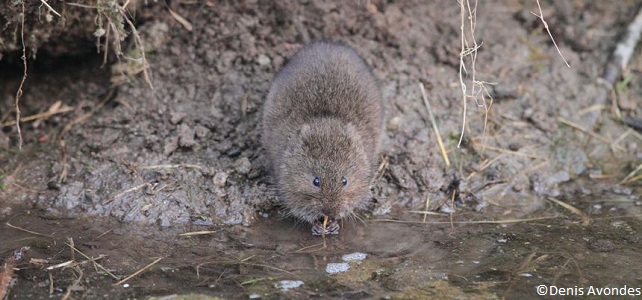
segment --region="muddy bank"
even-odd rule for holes
[[[239,295],[251,291],[244,282],[251,277],[296,280],[296,276],[283,276],[281,269],[302,276],[322,280],[317,286],[305,280],[305,292],[342,297],[398,292],[430,282],[432,288],[416,290],[417,297],[446,290],[451,296],[467,290],[472,282],[485,282],[482,297],[515,293],[532,295],[532,283],[639,283],[640,276],[633,266],[616,263],[615,256],[634,263],[639,246],[640,181],[620,182],[640,164],[642,138],[619,121],[611,107],[593,105],[600,74],[621,32],[642,3],[628,0],[615,5],[601,2],[541,2],[546,18],[570,69],[561,60],[539,20],[530,13],[537,5],[518,1],[501,3],[482,2],[477,9],[476,38],[484,43],[477,57],[476,78],[485,81],[493,101],[488,115],[470,99],[463,145],[457,148],[463,112],[459,82],[459,7],[451,3],[383,2],[330,3],[291,1],[274,4],[248,1],[231,3],[173,3],[169,8],[191,24],[191,30],[161,5],[149,5],[135,22],[145,47],[154,89],[150,89],[141,73],[131,73],[103,63],[103,56],[91,54],[60,57],[43,49],[32,63],[21,102],[24,117],[56,109],[60,114],[23,123],[24,150],[17,151],[17,130],[12,126],[14,97],[22,75],[22,65],[5,57],[20,57],[13,51],[0,60],[0,207],[15,207],[1,216],[7,221],[27,208],[37,212],[35,231],[62,226],[60,238],[86,231],[86,239],[95,239],[110,228],[126,228],[111,241],[129,240],[128,231],[154,231],[125,253],[108,244],[83,249],[110,250],[111,265],[122,277],[161,256],[181,256],[165,246],[180,244],[181,253],[200,250],[183,265],[163,259],[148,280],[167,278],[166,265],[193,269],[212,255],[225,254],[202,287],[222,279],[231,290],[204,287],[200,292]],[[276,252],[282,261],[292,260],[296,250],[322,242],[309,236],[309,229],[280,218],[257,129],[262,105],[273,75],[303,43],[303,36],[342,41],[358,49],[379,80],[387,108],[382,174],[373,188],[372,208],[362,215],[368,226],[351,222],[320,259],[339,263],[341,255],[362,251],[376,261],[358,283],[339,282],[345,289],[336,288],[339,276],[326,275],[316,256],[303,256],[285,264],[266,264]],[[623,116],[640,117],[642,62],[637,51],[618,88],[618,105],[624,97],[632,105],[619,107]],[[504,227],[499,224],[476,225],[425,225],[372,222],[381,218],[423,222],[422,210],[453,215],[453,222],[556,217]],[[202,279],[192,273],[166,289],[123,290],[94,272],[100,292],[130,295],[183,293]],[[424,82],[452,166],[445,166],[417,82]],[[4,226],[2,258],[35,236]],[[178,233],[209,228],[231,237],[176,238]],[[280,252],[266,240],[255,240],[255,233],[277,240],[280,235],[289,237],[287,249]],[[592,111],[601,111],[597,125],[588,129],[582,116]],[[406,281],[401,266],[413,265],[419,277]],[[516,231],[519,247],[496,241]],[[45,259],[55,255],[32,245],[31,256]],[[406,248],[394,248],[405,240],[386,241],[395,232],[409,241]],[[519,270],[514,265],[539,266],[542,274]],[[428,214],[426,221],[450,222],[449,217]],[[259,284],[269,295],[276,279]],[[45,285],[48,275],[37,270],[36,281]],[[581,212],[596,220],[582,227]],[[229,242],[240,232],[249,236],[241,242]],[[562,207],[554,199],[573,206],[581,214]],[[52,249],[70,253],[58,240]],[[460,270],[455,251],[466,258]],[[238,262],[258,254],[249,266]],[[65,291],[72,278],[56,286]],[[592,254],[575,256],[577,248]],[[473,256],[471,249],[485,250]]]
[[[359,50],[379,78],[388,109],[387,137],[384,153],[387,169],[374,188],[374,214],[385,214],[394,206],[420,209],[428,196],[432,210],[452,211],[447,203],[455,190],[458,203],[477,210],[490,206],[503,211],[506,205],[516,205],[515,215],[525,215],[541,207],[541,196],[561,196],[560,185],[594,170],[617,177],[632,169],[639,154],[639,139],[630,133],[613,145],[568,126],[568,122],[582,123],[580,110],[590,108],[597,77],[620,27],[631,13],[625,4],[609,10],[596,4],[583,4],[580,12],[562,10],[555,15],[550,6],[551,23],[579,27],[597,27],[611,34],[586,36],[581,42],[595,48],[564,46],[569,37],[559,32],[561,50],[573,68],[563,65],[542,28],[524,14],[531,8],[517,3],[503,6],[497,14],[480,14],[499,9],[491,3],[479,6],[477,36],[489,45],[479,52],[478,76],[496,84],[491,87],[496,96],[484,130],[484,113],[469,103],[466,138],[461,148],[456,148],[462,112],[456,62],[446,55],[456,49],[458,20],[458,7],[447,4],[320,4],[296,2],[293,6],[239,4],[213,7],[188,4],[176,6],[176,11],[193,22],[192,32],[173,19],[162,18],[140,25],[142,39],[157,47],[148,47],[155,89],[148,89],[139,74],[137,82],[112,88],[104,82],[113,76],[99,68],[100,59],[87,60],[80,71],[57,72],[61,65],[34,72],[23,98],[24,116],[45,110],[57,99],[75,110],[25,128],[26,149],[19,153],[5,152],[2,157],[9,184],[2,192],[9,199],[51,209],[51,214],[80,216],[86,213],[163,226],[190,222],[251,224],[256,211],[266,212],[274,203],[256,128],[261,105],[274,73],[302,43],[300,23],[312,39],[330,38],[344,41]],[[454,168],[445,167],[416,84],[425,82]],[[597,133],[611,142],[627,130],[605,115]],[[5,74],[3,111],[11,111],[11,100],[19,74]],[[4,147],[10,152],[17,134],[11,126],[3,130]],[[591,16],[602,9],[615,16],[597,24]],[[565,23],[573,12],[585,16],[579,23]],[[2,119],[10,122],[9,112]]]

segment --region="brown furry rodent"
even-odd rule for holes
[[[274,79],[263,110],[262,129],[262,143],[268,154],[279,199],[292,216],[318,226],[321,219],[326,217],[335,222],[339,219],[354,215],[354,210],[364,208],[371,194],[369,188],[375,172],[383,123],[383,106],[378,86],[368,67],[356,51],[346,45],[324,42],[316,42],[308,45],[299,50]]]

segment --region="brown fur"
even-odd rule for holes
[[[280,200],[294,217],[313,223],[323,216],[338,219],[351,215],[355,209],[363,208],[370,194],[369,187],[375,171],[383,121],[383,107],[377,84],[370,71],[358,54],[350,46],[321,42],[308,45],[298,51],[274,79],[264,107],[262,123],[262,142],[267,151]],[[312,183],[315,177],[320,177],[320,187]],[[343,186],[342,179],[345,175],[348,184]]]

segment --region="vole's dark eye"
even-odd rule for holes
[[[314,185],[318,187],[320,186],[320,178],[318,177],[314,177],[313,182]]]
[[[341,178],[341,179],[343,186],[346,186],[348,182],[347,178],[345,176]]]

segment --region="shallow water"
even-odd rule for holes
[[[296,297],[344,298],[391,297],[411,298],[436,297],[493,298],[506,296],[535,297],[537,286],[545,285],[548,292],[559,293],[564,286],[587,293],[601,287],[642,288],[641,222],[634,202],[624,203],[601,202],[603,209],[598,213],[592,213],[584,220],[553,204],[537,213],[533,221],[519,221],[509,224],[480,224],[469,221],[483,216],[464,213],[455,214],[451,225],[448,217],[430,216],[424,225],[417,215],[399,213],[395,220],[370,219],[362,223],[346,223],[340,234],[323,237],[312,236],[308,227],[273,217],[260,219],[252,226],[207,227],[203,226],[147,227],[92,218],[66,219],[47,218],[37,212],[12,208],[0,226],[0,253],[4,258],[22,246],[30,246],[26,258],[16,267],[16,284],[10,291],[10,299],[60,297],[69,287],[73,287],[72,296],[80,298],[114,298],[173,295],[203,294],[228,298],[245,298],[253,295],[265,298]],[[135,277],[114,286],[117,280],[91,264],[79,253],[70,254],[70,237],[77,249],[89,257],[106,256],[96,262],[121,280],[157,259],[161,260]],[[68,261],[79,263],[47,270],[47,268]],[[343,257],[352,254],[362,260],[348,260]],[[206,231],[190,237],[183,234]],[[80,275],[82,280],[74,285]]]

